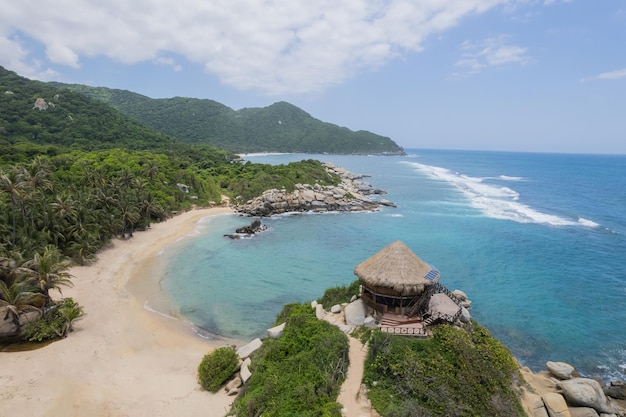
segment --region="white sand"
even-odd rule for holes
[[[158,291],[154,279],[141,272],[166,245],[193,232],[198,220],[203,217],[231,211],[225,207],[186,212],[163,223],[153,225],[148,231],[135,233],[133,239],[115,240],[113,246],[99,253],[99,260],[93,266],[73,268],[75,288],[64,290],[64,295],[72,297],[84,307],[87,316],[75,324],[75,330],[68,338],[34,351],[9,353],[0,353],[0,417],[32,416],[63,417],[112,416],[147,417],[168,416],[222,416],[226,414],[233,399],[225,395],[223,390],[216,394],[203,391],[196,382],[196,370],[203,356],[214,348],[233,341],[206,341],[195,335],[191,328],[180,321],[164,317],[143,308],[146,292],[151,296]],[[131,277],[133,294],[126,287]]]

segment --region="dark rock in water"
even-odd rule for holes
[[[234,234],[227,234],[223,235],[232,239],[251,238],[254,234],[263,231],[267,229],[266,225],[261,224],[261,221],[257,219],[253,221],[250,225],[241,227],[236,229]]]
[[[267,229],[267,226],[262,224],[260,220],[256,219],[250,225],[242,227],[236,229],[236,233],[245,234],[254,234],[263,231]]]

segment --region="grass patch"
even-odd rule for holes
[[[336,400],[348,366],[348,355],[349,347],[347,337],[335,327],[326,322],[318,320],[309,305],[287,304],[279,315],[277,322],[285,320],[287,324],[282,337],[278,339],[266,339],[260,349],[256,352],[251,365],[252,376],[248,382],[244,393],[236,401],[231,412],[239,417],[285,417],[289,416],[310,417],[341,417],[341,407]]]

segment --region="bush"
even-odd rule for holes
[[[373,331],[366,365],[364,381],[370,388],[368,395],[375,409],[383,415],[391,417],[428,416],[525,416],[514,387],[519,377],[516,364],[507,349],[489,334],[487,330],[473,322],[467,332],[448,325],[435,328],[433,338],[426,340],[416,340]]]
[[[324,293],[324,295],[316,301],[324,306],[328,308],[334,305],[349,302],[353,295],[359,296],[360,288],[360,280],[355,280],[348,286],[340,286],[328,288]]]
[[[336,401],[340,386],[344,379],[348,364],[348,341],[345,335],[334,326],[326,322],[317,320],[313,311],[309,305],[297,304],[288,304],[279,316],[287,322],[282,338],[276,339],[267,339],[256,353],[252,363],[252,376],[248,382],[245,393],[237,400],[231,413],[241,417],[263,416],[268,417],[341,417],[341,407]]]
[[[65,338],[67,334],[73,330],[72,326],[74,322],[82,318],[84,314],[82,307],[77,304],[72,298],[64,298],[45,310],[44,314],[37,320],[29,323],[24,326],[23,333],[23,338],[30,342],[41,342],[58,338]]]
[[[204,356],[198,368],[198,381],[201,386],[208,391],[215,392],[224,384],[239,367],[239,358],[233,347],[222,347],[215,350],[211,353]]]

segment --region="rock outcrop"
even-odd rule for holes
[[[523,397],[523,402],[528,415],[532,417],[558,416],[563,417],[569,416],[574,417],[621,417],[626,416],[626,410],[619,398],[621,394],[619,387],[624,386],[624,382],[613,382],[608,386],[603,388],[602,384],[594,379],[579,377],[579,374],[573,366],[562,362],[548,362],[546,366],[549,372],[544,371],[538,374],[533,374],[526,368],[522,368],[522,373],[526,372],[529,376],[532,386],[541,390],[540,397],[534,393],[526,392]],[[617,389],[611,390],[612,386]],[[609,391],[613,395],[608,395]]]
[[[235,234],[225,234],[224,236],[232,239],[247,238],[251,237],[255,234],[267,230],[267,226],[262,224],[260,220],[256,219],[249,225],[237,228],[235,231]]]
[[[47,110],[49,106],[47,102],[42,98],[37,98],[34,104],[33,109],[43,110]]]
[[[383,206],[396,207],[393,203],[387,200],[376,200],[366,196],[385,194],[383,190],[375,189],[369,184],[361,181],[363,177],[355,175],[342,168],[326,163],[326,170],[337,175],[341,178],[341,183],[336,186],[323,186],[319,184],[296,184],[293,192],[275,189],[265,191],[262,195],[243,204],[235,206],[236,211],[244,214],[261,217],[291,212],[316,212],[339,211],[371,211]]]

